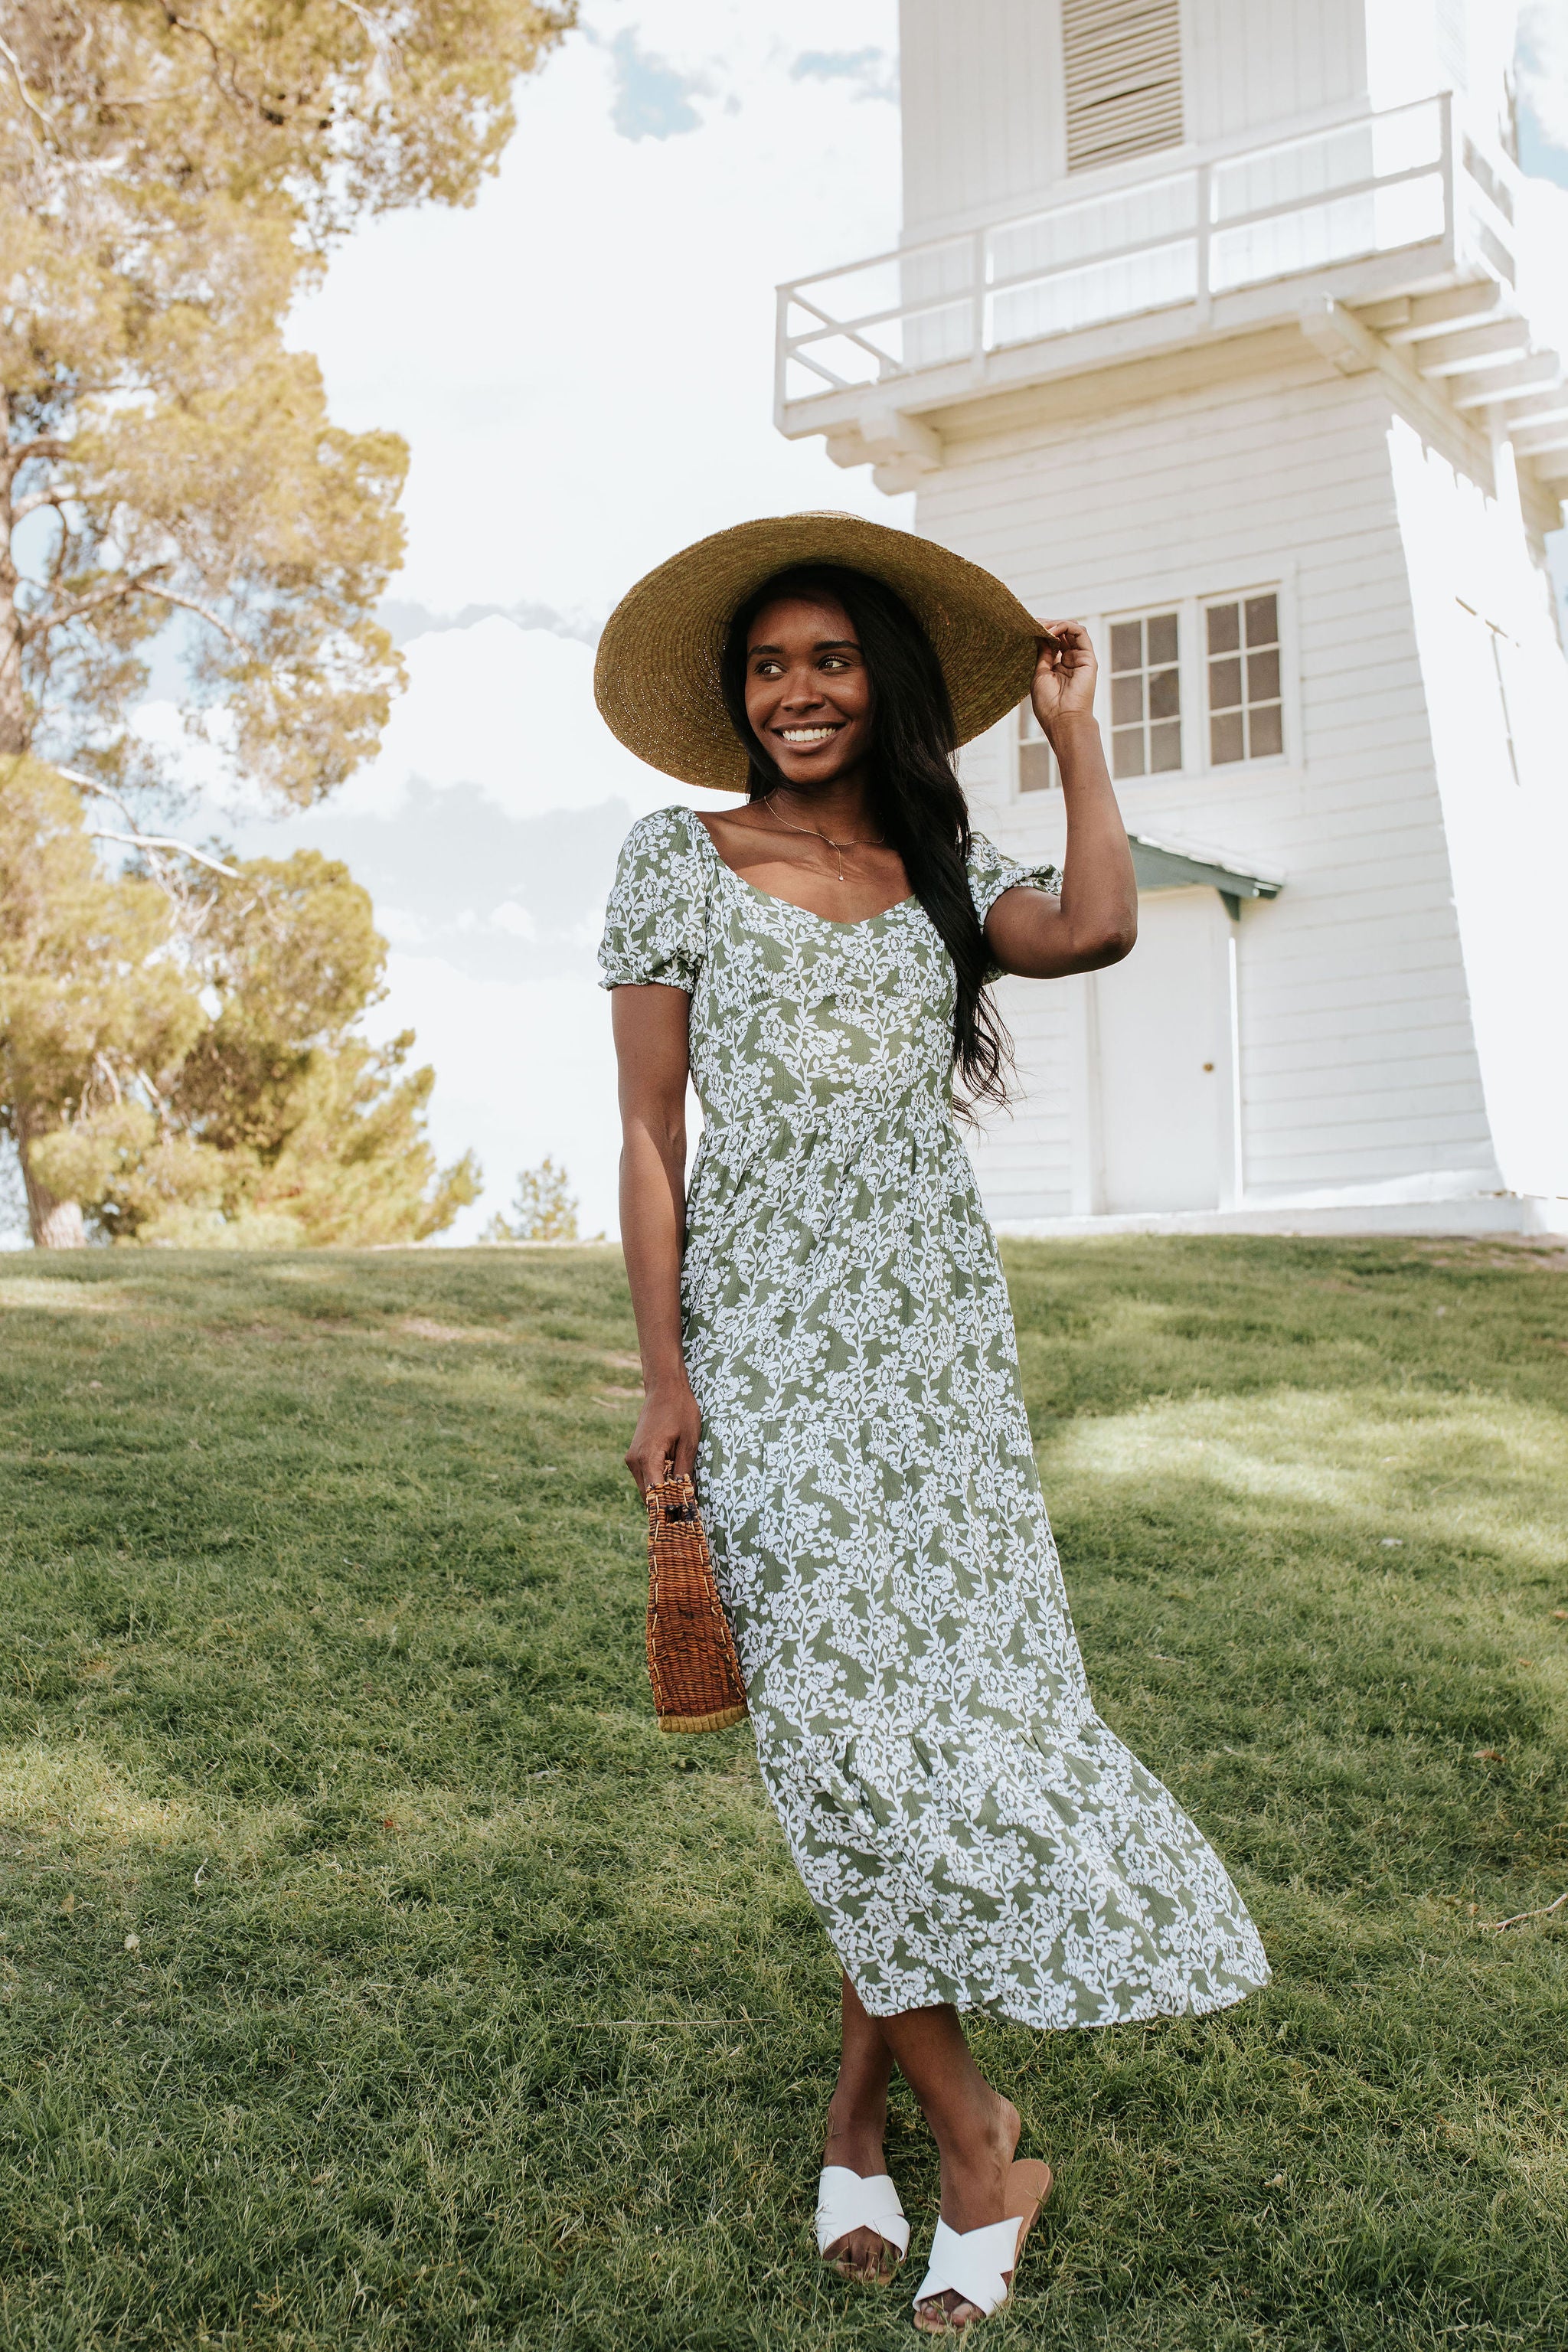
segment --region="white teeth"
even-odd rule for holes
[[[793,744],[806,744],[828,740],[837,730],[833,726],[822,726],[815,728],[787,729],[779,730],[784,740]]]

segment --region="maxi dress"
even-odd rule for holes
[[[868,2012],[882,2016],[947,2001],[1040,2028],[1084,2027],[1214,2010],[1240,2000],[1269,1974],[1258,1936],[1222,1864],[1191,1821],[1093,1710],[1042,1496],[1022,1396],[1010,1298],[952,1105],[952,966],[942,940],[914,898],[859,923],[837,923],[756,889],[726,866],[699,818],[677,806],[638,821],[624,845],[600,953],[605,986],[668,984],[690,995],[690,1069],[705,1119],[689,1189],[681,1290],[686,1362],[702,1418],[697,1486],[746,1682],[761,1772],[805,1888]],[[1052,868],[1022,868],[976,835],[968,873],[980,919],[1005,889],[1057,886]]]

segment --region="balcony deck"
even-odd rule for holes
[[[1359,113],[1289,139],[1212,152],[1163,174],[1100,184],[1088,194],[789,282],[778,289],[775,423],[788,438],[824,433],[838,463],[874,463],[881,488],[903,488],[941,462],[941,414],[991,394],[1297,320],[1347,370],[1373,363],[1363,336],[1387,340],[1461,406],[1496,404],[1520,431],[1519,452],[1549,479],[1568,470],[1562,365],[1555,352],[1536,351],[1517,301],[1513,170],[1458,131],[1452,96],[1445,92],[1394,110]]]

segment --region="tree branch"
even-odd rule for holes
[[[22,641],[28,642],[106,604],[140,594],[193,613],[224,635],[239,652],[251,651],[243,636],[208,605],[178,592],[155,584],[157,573],[167,567],[161,564],[142,572],[118,577],[83,596],[47,613],[31,616],[21,625]]]
[[[226,636],[238,650],[247,652],[251,650],[243,636],[230,626],[221,616],[198,601],[167,589],[147,586],[138,592],[189,611],[202,618]]]
[[[390,91],[392,60],[397,50],[396,40],[386,32],[357,0],[338,0],[338,4],[356,19],[370,44],[374,60],[374,76],[378,77],[383,86],[379,93],[372,86],[372,95],[388,95]]]
[[[221,615],[199,601],[154,583],[157,572],[166,568],[161,564],[145,572],[118,577],[72,602],[42,614],[29,616],[22,625],[19,635],[26,644],[106,604],[141,594],[191,612],[210,625],[241,652],[251,652],[247,641]]]
[[[71,444],[57,436],[40,436],[26,442],[8,444],[0,453],[0,473],[9,481],[33,458],[59,459],[68,456]]]
[[[28,90],[17,58],[13,51],[4,40],[0,40],[0,54],[8,65],[19,96],[25,108],[34,115],[52,142],[55,138],[54,126]],[[33,134],[37,144],[37,135]]]
[[[41,508],[50,506],[61,509],[69,494],[61,488],[55,487],[30,493],[14,503],[12,509],[13,525],[18,523],[29,514]]]
[[[123,833],[101,828],[89,828],[89,837],[114,842],[143,849],[173,851],[181,854],[226,878],[237,880],[241,878],[237,871],[207,854],[174,837],[149,835],[138,831]],[[60,769],[61,775],[68,772]]]
[[[116,601],[123,601],[133,594],[149,593],[149,583],[154,575],[150,573],[119,576],[89,593],[50,612],[31,617],[23,624],[20,633],[24,642],[27,642],[91,611]]]

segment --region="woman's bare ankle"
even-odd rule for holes
[[[868,2179],[885,2170],[883,2149],[886,2121],[885,2103],[863,2105],[836,2097],[829,2105],[823,2164],[844,2166]]]
[[[1021,2117],[1011,2102],[987,2087],[988,2095],[978,2112],[947,2132],[941,2146],[941,2211],[949,2227],[963,2233],[1002,2219],[1007,2177],[1021,2132]]]

